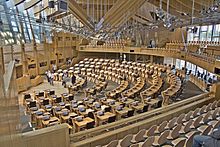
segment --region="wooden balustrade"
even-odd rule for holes
[[[215,58],[204,56],[198,55],[197,57],[193,52],[193,54],[190,52],[186,52],[176,48],[175,49],[167,48],[141,48],[135,47],[117,48],[108,48],[104,47],[100,48],[93,48],[82,46],[79,48],[79,52],[88,52],[113,53],[127,53],[131,54],[150,55],[157,56],[170,57],[179,59],[187,61],[197,65],[202,65],[200,66],[210,72],[214,73],[214,68],[219,65],[216,65],[216,61]]]
[[[206,90],[208,86],[207,82],[203,79],[199,78],[196,76],[195,75],[191,74],[189,80],[202,90],[204,91],[208,91]]]

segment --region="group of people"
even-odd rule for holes
[[[53,83],[54,79],[54,73],[49,70],[47,71],[46,72],[47,81],[51,84],[49,85],[54,85],[54,81]]]
[[[56,64],[53,64],[52,67],[52,71],[48,70],[49,71],[46,71],[45,75],[46,73],[47,81],[51,84],[49,85],[54,85],[54,74],[57,69],[57,68]]]
[[[46,71],[45,75],[46,73],[47,81],[51,84],[49,85],[54,85],[54,73],[56,72],[57,68],[55,64],[53,64],[52,67],[52,71],[48,70],[49,71]],[[66,86],[66,85],[69,80],[68,74],[66,73],[64,73],[62,77],[62,84],[65,88]],[[76,76],[74,74],[71,78],[71,83],[74,84],[75,84],[76,80]]]

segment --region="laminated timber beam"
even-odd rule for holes
[[[207,7],[214,3],[214,0],[194,0],[195,4],[201,5],[203,7]],[[193,0],[189,0],[192,2],[193,2]],[[182,0],[182,1],[183,1],[184,0]],[[188,2],[188,1],[187,0],[187,2]]]
[[[87,15],[83,8],[80,6],[79,5],[75,0],[68,0],[68,6],[71,13],[83,23],[81,24],[83,24],[89,28],[89,29],[94,30],[94,24],[88,19],[90,19]]]
[[[135,14],[138,10],[145,2],[145,0],[138,0],[134,1],[132,0],[128,6],[122,10],[121,15],[118,15],[117,20],[116,17],[112,23],[112,26],[116,26],[117,27],[122,24],[126,22],[128,20],[133,16],[135,15]]]
[[[136,16],[135,14],[132,18],[140,23],[145,25],[149,25],[150,21],[150,20],[141,16],[136,14]]]
[[[89,4],[90,5],[95,5],[93,4],[97,5],[95,4],[100,3],[100,0],[86,1],[88,0],[77,0],[77,3],[81,5]],[[110,5],[110,6],[114,4],[116,0],[108,0],[108,2],[106,1],[107,2],[102,2],[102,5]]]
[[[119,26],[120,24],[125,22],[130,19],[141,6],[142,5],[143,5],[146,0],[119,0],[121,1],[117,1],[108,12],[107,12],[99,23],[99,25],[104,26],[102,25],[110,24],[112,26]],[[126,18],[125,20],[125,16],[126,14]]]

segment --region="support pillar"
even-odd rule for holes
[[[14,52],[13,45],[11,45],[11,59],[13,62],[14,58]]]
[[[153,63],[153,55],[150,55],[150,63]]]
[[[27,75],[29,74],[28,71],[28,65],[27,58],[25,52],[25,46],[24,44],[25,40],[24,29],[23,24],[19,18],[18,17],[19,23],[19,32],[21,32],[21,39],[19,39],[19,40],[21,47],[21,59],[23,71],[23,75]],[[17,6],[16,8],[16,12],[19,17],[19,12]],[[24,42],[22,40],[23,38]]]
[[[5,73],[5,69],[4,58],[3,47],[1,47],[0,50],[0,61],[1,59],[0,63],[2,67],[2,73],[4,74]]]
[[[39,75],[39,65],[40,67],[38,57],[37,46],[35,38],[35,36],[32,25],[30,19],[30,17],[28,11],[26,11],[27,13],[29,23],[32,36],[32,42],[33,46],[34,56],[36,64],[36,75]]]

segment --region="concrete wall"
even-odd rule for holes
[[[58,125],[46,128],[21,134],[17,134],[12,136],[7,135],[0,137],[0,141],[1,147],[69,147],[69,135],[68,126],[65,124],[60,124],[62,125]]]

